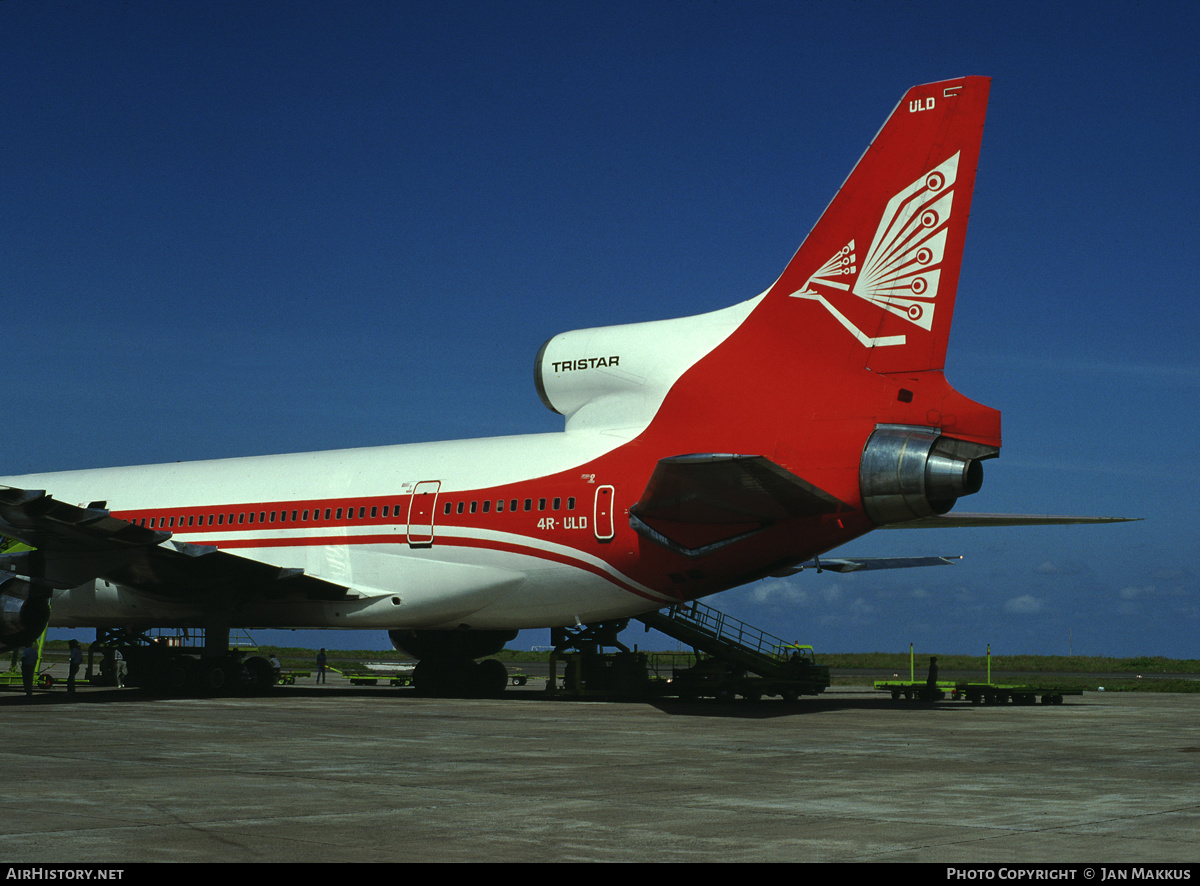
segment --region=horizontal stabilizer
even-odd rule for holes
[[[954,565],[962,556],[930,556],[925,557],[857,558],[818,558],[781,572],[772,573],[772,577],[784,577],[796,574],[806,569],[815,569],[819,572],[828,571],[843,573],[863,571],[945,565]]]
[[[950,528],[1064,525],[1081,524],[1100,524],[1139,521],[1143,518],[1041,515],[963,513],[957,514],[949,514],[931,516],[916,520],[888,525],[882,528],[894,529],[915,528]]]

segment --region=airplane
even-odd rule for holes
[[[960,394],[945,379],[944,366],[991,80],[972,76],[914,87],[905,94],[777,280],[758,296],[720,310],[685,318],[564,332],[545,342],[535,358],[534,382],[542,403],[565,419],[558,433],[0,477],[0,534],[11,541],[0,560],[0,647],[15,648],[52,626],[106,629],[204,628],[206,646],[197,666],[156,658],[144,666],[176,683],[222,684],[234,666],[227,639],[233,628],[381,629],[418,660],[417,684],[423,691],[497,693],[508,680],[494,654],[521,629],[584,625],[622,619],[702,598],[767,576],[793,574],[825,553],[878,528],[1095,522],[1117,519],[949,514],[958,499],[981,489],[983,462],[1001,451],[1001,414]],[[884,563],[826,558],[826,569],[921,565],[941,558],[895,558]]]

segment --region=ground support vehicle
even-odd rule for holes
[[[1010,703],[1027,705],[1036,703],[1040,699],[1041,704],[1062,704],[1066,695],[1083,695],[1083,690],[1050,685],[1012,685],[962,682],[955,685],[955,698],[967,700],[974,704],[1005,704]]]
[[[1035,704],[1040,698],[1041,704],[1062,704],[1065,695],[1082,695],[1082,690],[1049,685],[1032,685],[998,684],[982,682],[962,682],[938,681],[935,689],[931,690],[926,682],[906,680],[884,680],[874,682],[874,689],[889,692],[894,700],[940,701],[947,698],[957,701],[968,701],[974,704]]]
[[[803,695],[817,695],[830,685],[829,668],[816,663],[812,646],[790,643],[703,604],[693,603],[639,616],[637,620],[692,647],[687,668],[670,666],[666,677],[660,671],[664,655],[650,656],[627,648],[616,637],[628,624],[628,620],[584,626],[578,629],[560,628],[551,633],[554,645],[546,688],[547,693],[572,696],[594,696],[712,698],[725,701],[740,697],[753,701],[776,696],[792,702]],[[560,682],[557,669],[560,662],[567,666]],[[621,651],[608,653],[600,650],[608,645]]]
[[[652,673],[646,653],[626,650],[607,653],[592,649],[580,651],[552,653],[549,660],[549,673],[546,685],[546,694],[554,696],[605,698],[652,698],[667,695],[668,680]],[[563,675],[559,677],[559,664],[564,666]]]
[[[360,686],[376,686],[382,680],[387,680],[391,686],[404,686],[411,685],[414,666],[409,664],[367,662],[359,666],[337,668],[329,667],[328,670],[341,675],[353,685]]]
[[[97,629],[97,640],[88,647],[85,677],[91,685],[136,686],[158,693],[175,694],[259,694],[269,691],[276,683],[275,671],[266,657],[258,654],[254,641],[244,631],[233,637],[237,645],[230,647],[230,634],[223,631],[206,632],[202,629],[154,629],[147,631],[116,629]]]
[[[792,702],[804,695],[818,695],[830,685],[829,668],[816,663],[812,646],[796,644],[786,644],[779,647],[771,662],[755,664],[759,672],[752,672],[736,663],[714,656],[703,656],[693,666],[674,671],[670,685],[671,694],[686,698],[713,698],[728,702],[739,696],[750,701],[757,701],[765,697],[778,697]]]
[[[910,680],[891,679],[875,681],[874,689],[889,692],[894,700],[902,698],[907,700],[938,701],[948,697],[952,700],[965,700],[975,704],[1035,704],[1040,698],[1041,704],[1062,704],[1065,695],[1082,695],[1083,690],[1066,688],[1050,684],[1040,685],[999,684],[991,682],[991,662],[990,643],[987,648],[987,675],[985,681],[937,681],[933,684],[915,679],[915,658],[913,648],[910,643]],[[936,676],[936,669],[931,667],[931,675]],[[936,662],[936,658],[931,658],[931,665]]]
[[[651,627],[690,645],[695,650],[696,665],[673,674],[671,693],[687,697],[708,697],[728,700],[738,695],[750,701],[777,696],[791,702],[804,695],[818,695],[830,685],[829,668],[817,663],[812,646],[789,642],[698,602],[639,616],[639,620]]]

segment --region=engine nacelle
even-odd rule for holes
[[[416,630],[391,630],[389,637],[395,648],[420,660],[449,661],[467,661],[498,653],[505,645],[517,636],[518,631],[460,631]]]
[[[541,400],[550,409],[566,417],[568,430],[584,428],[625,427],[648,423],[677,379],[735,330],[758,302],[756,298],[738,305],[706,314],[676,319],[570,331],[555,336],[542,345],[534,362],[535,385]]]
[[[18,648],[36,640],[47,627],[50,614],[50,594],[48,588],[44,590],[36,587],[26,580],[18,578],[9,573],[0,573],[0,652]]]
[[[981,460],[997,456],[999,450],[995,447],[945,437],[935,428],[881,425],[871,434],[864,448],[860,465],[860,490],[866,515],[878,525],[898,523],[946,513],[953,507],[959,497],[975,493],[981,488],[983,472]]]

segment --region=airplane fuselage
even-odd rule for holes
[[[234,609],[233,626],[273,627],[506,629],[577,624],[628,616],[718,591],[763,575],[758,557],[750,575],[742,558],[705,558],[703,564],[658,548],[630,529],[628,515],[658,458],[614,432],[579,431],[81,471],[8,478],[0,484],[54,488],[57,499],[84,504],[99,495],[114,517],[172,535],[172,541],[215,548],[348,586],[347,599],[309,601],[256,599]],[[117,581],[100,580],[54,594],[51,624],[57,626],[199,625],[206,610],[200,601],[133,590]],[[871,528],[869,523],[842,519],[842,526],[796,525],[754,544],[775,550],[765,562],[783,564],[807,559]]]

